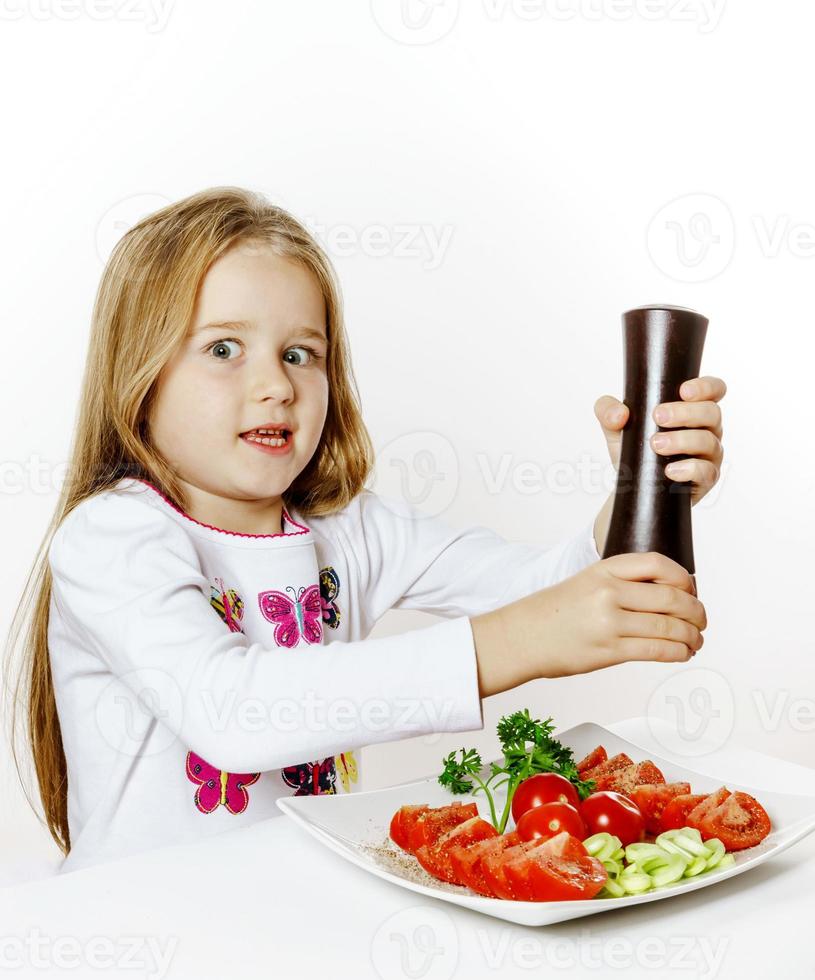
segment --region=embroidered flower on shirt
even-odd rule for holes
[[[281,771],[281,776],[286,785],[296,790],[294,796],[326,794],[336,793],[336,769],[333,755],[321,761],[310,762],[284,767]]]
[[[340,583],[338,575],[332,566],[326,566],[320,570],[319,574],[323,621],[331,628],[335,629],[339,627],[341,619],[340,610],[335,601],[340,589]]]
[[[301,636],[309,645],[322,642],[322,608],[319,588],[316,584],[296,590],[291,586],[287,586],[285,591],[293,593],[293,599],[282,592],[275,590],[270,590],[259,593],[258,600],[263,617],[275,625],[274,634],[275,643],[279,646],[290,648],[296,646]]]
[[[194,797],[195,805],[201,813],[211,813],[222,803],[231,814],[240,814],[248,807],[249,797],[246,787],[257,781],[261,773],[229,773],[218,769],[206,762],[198,755],[190,751],[186,758],[186,775],[193,782],[199,784]]]
[[[232,632],[244,632],[240,624],[244,614],[244,602],[234,589],[227,590],[222,579],[216,578],[219,587],[211,586],[211,597],[209,601]]]

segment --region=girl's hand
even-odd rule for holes
[[[561,677],[584,673],[630,661],[653,661],[680,663],[688,661],[703,644],[702,631],[708,626],[705,607],[693,593],[692,577],[680,564],[656,552],[619,554],[597,562],[561,582],[485,614],[470,618],[478,666],[479,690],[482,697],[509,689],[533,679]]]
[[[654,421],[663,428],[673,428],[677,431],[656,433],[650,440],[652,449],[660,455],[688,454],[691,458],[669,464],[664,471],[668,477],[678,482],[693,481],[691,500],[694,505],[705,496],[718,481],[723,458],[722,435],[722,415],[718,403],[726,393],[726,384],[721,378],[707,376],[684,381],[679,391],[682,401],[663,403],[654,410]],[[619,466],[622,431],[629,417],[628,406],[612,396],[606,395],[598,399],[594,406],[595,414],[603,429],[612,463],[617,471]],[[670,413],[664,418],[659,414],[662,409]],[[665,441],[657,445],[658,438]]]

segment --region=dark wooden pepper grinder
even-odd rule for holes
[[[622,433],[620,461],[612,513],[602,558],[624,553],[655,551],[674,559],[691,574],[696,591],[691,515],[691,481],[677,482],[666,476],[664,471],[669,462],[689,458],[687,454],[658,455],[649,444],[654,432],[672,430],[657,425],[653,418],[654,409],[659,403],[680,401],[679,388],[684,381],[698,376],[709,319],[694,311],[683,307],[653,305],[640,307],[625,312],[622,317],[625,364],[624,401],[629,410],[629,417]]]

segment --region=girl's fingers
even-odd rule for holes
[[[681,619],[701,630],[707,628],[707,619],[705,607],[699,599],[678,588],[663,584],[631,582],[621,582],[618,589],[618,601],[621,609],[641,613],[656,613]]]
[[[713,487],[719,478],[719,468],[709,460],[697,459],[688,459],[674,462],[667,465],[665,469],[666,476],[678,482],[691,482],[703,489]]]
[[[703,639],[700,631],[695,625],[668,615],[648,612],[632,612],[623,610],[617,615],[618,635],[624,637],[639,637],[659,641],[669,640],[683,644],[695,651],[702,647]]]
[[[625,553],[613,556],[601,560],[607,571],[615,577],[626,581],[655,582],[673,586],[691,594],[695,593],[691,576],[684,567],[677,562],[658,552]]]
[[[621,640],[619,647],[621,660],[629,661],[687,662],[696,652],[683,643],[670,640],[659,640],[637,637],[626,637]]]
[[[702,428],[711,429],[718,439],[722,437],[722,413],[717,403],[709,401],[702,402],[669,402],[658,405],[653,414],[654,420],[658,425],[671,428]]]
[[[708,429],[685,429],[672,432],[662,432],[654,434],[650,441],[652,449],[660,455],[676,455],[681,454],[699,458],[705,458],[720,464],[723,453],[720,440]]]

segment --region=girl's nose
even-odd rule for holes
[[[294,388],[285,364],[277,357],[275,358],[265,358],[259,366],[258,371],[253,382],[253,392],[256,398],[274,397],[280,400],[292,399],[294,392]]]

